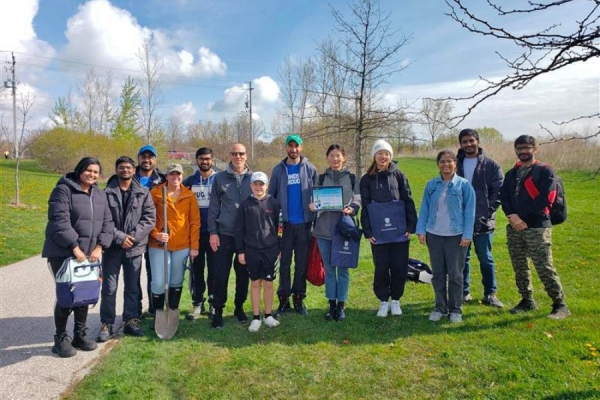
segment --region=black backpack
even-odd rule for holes
[[[554,200],[550,205],[549,215],[550,219],[552,225],[557,225],[561,224],[566,221],[567,217],[567,204],[563,181],[559,176],[555,174],[556,184],[556,196]],[[540,168],[533,168],[532,173],[532,178],[534,182],[539,182],[540,176]],[[540,167],[550,166],[547,164],[539,164]]]

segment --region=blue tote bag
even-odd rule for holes
[[[330,265],[343,268],[357,268],[360,250],[360,239],[362,235],[362,231],[360,229],[356,228],[358,235],[354,232],[350,232],[345,229],[341,230],[338,223],[333,229],[332,234],[331,254]],[[342,216],[340,222],[347,225],[349,220],[352,222],[351,218],[347,216]]]
[[[373,236],[376,240],[376,244],[394,243],[405,242],[409,240],[405,235],[407,230],[406,223],[406,218],[405,205],[403,200],[384,203],[378,203],[374,202],[367,205],[369,215],[369,219]]]

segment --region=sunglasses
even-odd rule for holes
[[[244,156],[246,155],[246,152],[230,152],[230,155],[234,157],[241,156],[239,157]]]

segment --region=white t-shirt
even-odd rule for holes
[[[477,166],[478,159],[476,158],[464,158],[463,163],[464,178],[467,179],[472,185],[472,180],[476,166]]]

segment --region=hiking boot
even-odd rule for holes
[[[449,319],[451,323],[458,323],[462,322],[462,314],[458,313],[450,313]]]
[[[430,314],[429,319],[431,321],[436,322],[440,321],[444,314],[442,312],[435,310]]]
[[[537,305],[533,299],[522,299],[517,305],[510,310],[510,313],[515,314],[531,311],[539,309]]]
[[[259,319],[253,319],[248,329],[251,332],[258,332],[262,324],[261,320]]]
[[[303,302],[301,295],[296,294],[298,295],[294,295],[294,308],[296,312],[297,313],[301,315],[308,315],[308,311],[306,307]]]
[[[265,325],[271,328],[278,326],[281,323],[272,316],[270,316],[264,319],[264,321]]]
[[[124,326],[124,334],[139,337],[144,336],[144,332],[143,331],[139,325],[140,321],[139,319],[132,319],[128,321],[127,321]]]
[[[203,312],[202,307],[203,309],[203,305],[197,305],[199,306],[194,306],[192,310],[186,317],[189,320],[196,320],[200,317]]]
[[[222,311],[215,311],[215,313],[213,316],[211,326],[215,329],[222,329],[223,327],[223,322]]]
[[[483,298],[482,303],[482,304],[492,306],[498,308],[503,308],[504,304],[494,295],[496,294],[491,294]]]
[[[553,304],[552,308],[552,312],[548,315],[548,318],[556,320],[559,320],[567,318],[571,313],[565,304]]]
[[[377,317],[381,317],[383,318],[387,317],[388,314],[390,309],[390,304],[386,301],[382,301],[379,308],[377,313]]]
[[[71,341],[72,346],[83,351],[91,351],[97,349],[97,344],[88,334],[88,330],[87,325],[83,327],[76,327],[73,340]]]
[[[62,358],[67,358],[75,356],[77,352],[75,348],[71,345],[71,339],[65,331],[61,333],[54,336],[54,345],[52,348],[52,353],[56,354]]]
[[[402,311],[401,309],[399,300],[392,300],[390,306],[390,311],[392,316],[398,316],[402,315]]]
[[[324,319],[329,320],[336,319],[337,315],[337,305],[335,300],[329,300],[329,310],[326,314]]]
[[[469,303],[473,301],[473,298],[470,293],[467,293],[463,295],[463,303]]]
[[[106,323],[102,323],[102,325],[97,337],[96,340],[98,343],[102,343],[108,341],[112,336],[114,334],[112,325]]]
[[[340,302],[337,303],[336,316],[336,321],[340,322],[344,320],[345,318],[345,303],[340,301]]]
[[[234,315],[237,320],[241,323],[246,323],[248,320],[247,316],[244,311],[243,308],[244,307],[236,307],[234,311]]]
[[[291,311],[290,300],[289,302],[289,297],[285,296],[279,296],[279,299],[280,303],[278,308],[275,313],[277,315],[281,315],[287,312]]]

